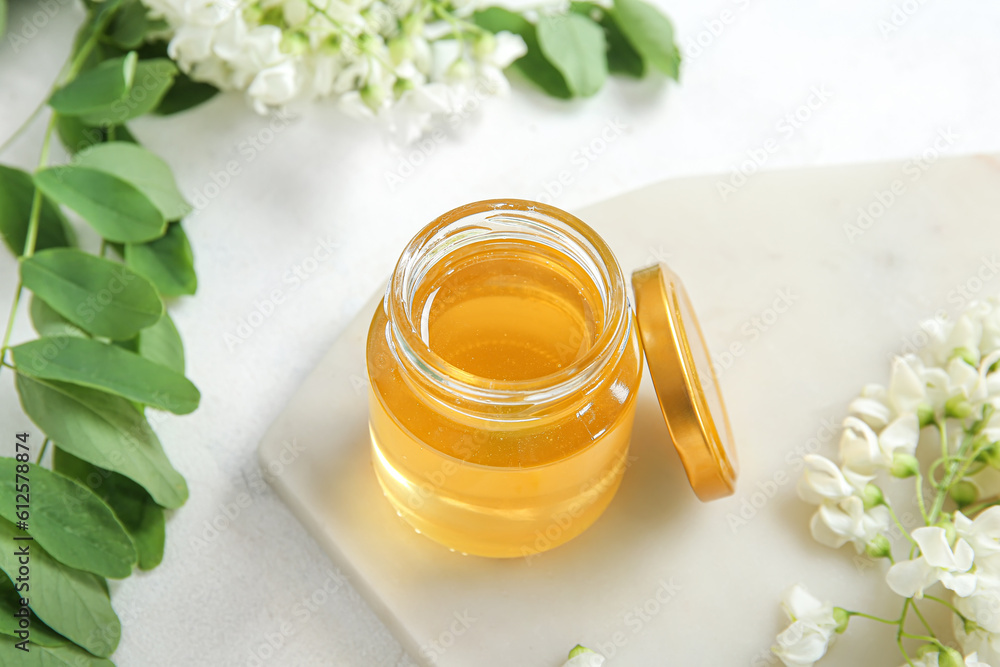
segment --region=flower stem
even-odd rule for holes
[[[944,649],[944,645],[935,637],[925,635],[921,635],[909,633],[901,630],[901,636],[906,638],[918,640],[923,641],[934,644]]]
[[[936,639],[936,635],[933,629],[927,621],[915,602],[911,605],[915,613],[923,625],[928,631],[932,637]]]
[[[918,469],[915,475],[916,496],[919,509],[924,520],[928,526],[932,523],[927,512],[923,495],[923,477]]]
[[[965,616],[960,612],[958,611],[956,607],[949,602],[941,598],[934,596],[929,595],[925,595],[924,598],[930,600],[937,602],[950,610],[958,616],[963,622],[967,620]]]
[[[916,547],[917,544],[900,520],[892,507],[887,501],[883,503],[887,509],[891,517],[904,536]]]
[[[957,467],[955,461],[949,461],[947,465],[947,470],[937,490],[931,512],[927,520],[928,526],[936,523],[945,501],[947,489],[951,487]],[[935,423],[939,431],[941,440],[942,454],[943,458],[948,458],[947,433],[946,420],[940,419],[935,421]],[[960,455],[964,454],[965,442],[963,442],[959,451]]]
[[[966,508],[967,512],[962,512],[970,516],[976,514],[990,507],[1000,504],[1000,496],[995,496]]]
[[[907,598],[904,602],[900,617],[898,623],[898,627],[896,636],[897,646],[909,665],[913,667],[913,663],[908,653],[903,645],[902,640],[904,633],[903,629],[908,609],[912,602],[912,598]]]
[[[861,612],[845,610],[849,616],[856,616],[868,619],[890,625],[897,625],[900,623],[900,619],[891,620]]]

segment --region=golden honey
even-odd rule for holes
[[[499,557],[527,556],[563,544],[590,526],[610,503],[624,471],[642,367],[638,336],[620,268],[601,237],[577,219],[557,209],[530,202],[511,200],[473,203],[444,215],[419,233],[405,249],[370,327],[367,350],[370,385],[370,422],[374,470],[386,496],[401,517],[420,533],[462,553]]]

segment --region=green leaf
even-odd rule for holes
[[[166,219],[154,203],[138,188],[122,178],[94,168],[72,165],[63,165],[42,170],[35,174],[35,183],[47,196],[79,213],[101,236],[110,241],[127,243],[148,241],[162,236],[166,229]]]
[[[134,49],[141,46],[147,33],[151,30],[163,24],[161,21],[156,21],[149,18],[146,6],[138,0],[132,0],[125,3],[116,15],[107,33],[109,39],[119,46],[126,49]]]
[[[70,479],[40,466],[28,463],[30,483],[19,489],[15,479],[16,468],[20,465],[14,458],[0,457],[0,495],[14,500],[22,492],[30,507],[28,530],[37,543],[61,564],[106,577],[125,578],[131,574],[133,565],[137,562],[137,554],[130,538],[109,507],[89,489]],[[2,502],[0,506],[0,516],[13,523],[18,522],[16,502]]]
[[[88,12],[87,19],[76,33],[73,43],[70,58],[76,58],[85,44],[89,43],[92,47],[89,55],[85,60],[82,71],[87,71],[109,58],[108,54],[104,52],[101,37],[94,34],[100,31],[103,36],[107,26],[107,16],[119,10],[123,0],[106,0],[99,2],[92,0],[86,0],[85,4]]]
[[[123,57],[104,61],[94,68],[79,75],[63,87],[55,91],[49,100],[49,104],[58,114],[76,116],[107,112],[115,105],[125,99],[131,88],[136,74],[137,54],[132,52]]]
[[[185,357],[182,339],[175,325],[166,312],[157,323],[141,331],[138,336],[137,350],[140,355],[154,362],[172,369],[178,373],[184,374],[185,368]]]
[[[116,177],[135,187],[157,207],[165,220],[171,221],[180,219],[191,211],[191,207],[185,200],[179,190],[170,167],[160,158],[145,148],[136,144],[116,141],[95,146],[80,153],[75,163],[79,166],[98,170]]]
[[[0,232],[6,245],[15,256],[22,256],[25,244],[35,188],[31,175],[24,171],[0,165]],[[59,210],[48,198],[43,196],[41,207],[35,249],[39,250],[49,248],[75,245],[75,236],[72,229]]]
[[[0,573],[0,634],[12,637],[23,637],[16,633],[24,631],[20,624],[22,605],[13,583],[4,573]],[[29,608],[27,612],[27,619],[29,623],[30,643],[34,645],[51,647],[67,644],[69,640],[55,632],[43,623]]]
[[[604,30],[607,43],[607,56],[608,68],[610,72],[621,74],[637,78],[643,77],[646,72],[646,65],[645,61],[628,40],[611,13],[603,13],[599,23]]]
[[[537,30],[539,45],[543,54],[562,74],[571,91],[576,95],[587,96],[595,94],[602,86],[607,76],[606,45],[603,29],[590,18],[574,12],[554,16],[543,16],[539,19]]]
[[[219,92],[217,88],[207,83],[195,81],[185,74],[180,72],[154,112],[161,115],[170,115],[191,109],[211,99]]]
[[[15,647],[16,639],[5,637],[0,637],[0,664],[7,665],[16,665],[20,667],[114,667],[114,663],[109,660],[91,655],[79,647],[67,642],[61,645],[49,646],[36,645],[32,644],[29,652],[25,653]],[[32,630],[31,642],[35,641],[35,634]]]
[[[165,116],[188,110],[205,103],[214,97],[219,93],[219,89],[210,84],[195,80],[182,72],[177,75],[174,83],[160,101],[160,105],[153,112]]]
[[[70,322],[93,335],[115,339],[127,339],[154,323],[163,315],[163,305],[152,284],[122,265],[73,249],[48,249],[21,261],[21,280],[24,285]]]
[[[674,41],[674,33],[671,21],[652,5],[642,0],[614,0],[613,17],[630,43],[646,61],[671,78],[678,80],[681,55]]]
[[[494,33],[505,31],[520,35],[527,45],[527,54],[511,64],[511,68],[519,72],[549,95],[567,100],[572,97],[572,93],[560,71],[544,57],[539,46],[536,28],[521,15],[500,7],[491,7],[473,14],[473,21],[481,27]]]
[[[162,561],[165,541],[165,525],[164,512],[141,486],[122,475],[91,465],[56,446],[53,458],[53,465],[56,470],[88,486],[110,506],[129,533],[138,552],[140,569],[147,570],[154,568]]]
[[[13,581],[17,580],[19,564],[15,552],[26,544],[30,554],[30,590],[26,596],[35,614],[52,629],[96,655],[106,657],[114,651],[120,639],[121,626],[99,578],[93,574],[65,566],[53,559],[36,541],[14,539],[22,533],[6,520],[0,519],[0,567]]]
[[[6,28],[7,20],[8,9],[7,4],[7,0],[0,0],[0,37],[4,34]]]
[[[157,107],[167,91],[172,86],[174,78],[178,72],[176,65],[168,59],[140,60],[136,66],[132,84],[122,99],[107,107],[81,115],[84,121],[92,125],[107,126],[119,125],[128,120],[147,114]]]
[[[85,149],[109,140],[109,128],[90,127],[78,117],[70,116],[57,116],[57,131],[63,146],[73,155]],[[124,124],[113,128],[115,140],[133,143],[137,143],[135,138]]]
[[[120,473],[144,487],[158,504],[170,508],[178,507],[186,501],[188,492],[185,480],[170,464],[157,437],[144,417],[126,400],[97,390],[54,381],[35,379],[18,372],[16,379],[18,393],[25,413],[62,449],[97,466]]]
[[[165,235],[159,239],[143,244],[128,244],[125,248],[125,264],[151,281],[163,296],[193,295],[197,288],[197,279],[193,264],[193,254],[188,240],[180,224],[171,224]]]
[[[134,352],[90,338],[63,337],[37,339],[12,348],[14,364],[19,372],[38,378],[66,382],[101,390],[121,396],[132,401],[177,414],[188,414],[196,409],[200,399],[200,392],[187,378],[165,366],[153,362]]]
[[[40,336],[56,337],[63,336],[70,336],[87,337],[86,332],[71,323],[60,315],[38,297],[32,296],[29,309],[29,313],[33,326]]]

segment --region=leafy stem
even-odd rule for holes
[[[38,232],[42,201],[42,192],[35,186],[24,248],[22,254],[24,258],[29,258],[34,254]],[[15,319],[23,289],[20,279],[17,284],[3,338],[0,344],[0,360],[5,360]],[[44,168],[47,163],[52,135],[56,126],[57,114],[53,113],[50,118],[45,134],[38,164],[38,169]]]
[[[16,141],[39,116],[45,108],[52,94],[59,88],[77,75],[94,48],[97,44],[104,29],[116,14],[116,9],[105,10],[98,16],[92,34],[81,46],[74,56],[68,59],[43,98],[21,124],[0,146],[0,154]]]

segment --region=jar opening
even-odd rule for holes
[[[585,381],[620,346],[629,325],[624,278],[613,254],[597,233],[573,216],[547,205],[521,200],[493,200],[471,204],[446,213],[418,234],[404,249],[387,292],[386,308],[400,361],[452,391],[495,400],[526,392],[560,392]]]

